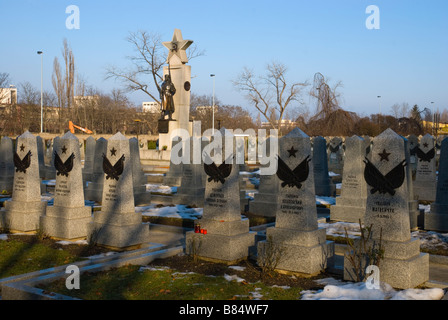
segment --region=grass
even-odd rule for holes
[[[140,266],[127,266],[93,274],[85,273],[80,276],[80,290],[68,290],[65,285],[66,280],[62,279],[47,285],[37,286],[47,291],[54,292],[87,300],[230,300],[250,300],[255,298],[279,300],[295,300],[300,298],[300,293],[303,289],[299,287],[286,288],[271,286],[267,286],[260,282],[253,283],[229,281],[222,276],[211,276],[195,273],[177,273],[173,270],[148,270],[140,271]]]
[[[81,260],[82,259],[63,250],[52,248],[45,244],[41,243],[36,238],[35,241],[24,242],[16,240],[4,241],[0,241],[0,278],[3,278],[26,273],[70,263]]]

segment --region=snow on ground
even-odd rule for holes
[[[320,196],[316,195],[316,204],[329,205],[335,205],[336,201],[334,197],[332,197]]]
[[[0,234],[0,240],[2,240],[6,241],[8,239],[8,235],[6,234]]]
[[[88,241],[87,240],[83,240],[69,241],[62,240],[60,241],[55,242],[58,244],[65,245],[75,244],[82,245],[87,245],[88,243]]]
[[[380,288],[378,289],[367,288],[366,282],[352,283],[343,282],[332,278],[326,278],[315,281],[326,286],[320,290],[308,290],[302,291],[302,300],[439,300],[443,298],[444,294],[444,290],[439,288],[423,289],[416,289],[396,290],[386,283],[381,283]]]
[[[426,249],[437,249],[448,250],[448,233],[444,233],[444,234],[431,231],[427,231],[419,230],[411,233],[411,236],[420,239],[420,247]]]
[[[189,219],[197,219],[202,217],[203,208],[188,208],[184,205],[180,205],[161,207],[157,207],[153,204],[148,206],[140,206],[135,208],[136,212],[140,212],[145,216],[155,216],[176,218]]]
[[[166,194],[171,194],[177,192],[177,187],[172,187],[164,185],[158,184],[146,184],[146,191],[149,192],[159,193]]]
[[[337,222],[333,223],[319,223],[318,226],[324,228],[326,228],[326,232],[328,236],[329,235],[337,237],[345,237],[345,231],[347,228],[347,233],[350,239],[351,238],[355,238],[360,236],[361,235],[360,230],[359,223]]]

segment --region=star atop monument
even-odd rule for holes
[[[187,63],[188,59],[185,50],[194,42],[191,40],[183,40],[181,30],[177,29],[174,30],[173,38],[171,42],[165,42],[161,43],[169,50],[167,61],[169,64],[170,62],[173,57],[174,56],[178,57],[181,63]]]

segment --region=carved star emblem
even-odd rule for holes
[[[378,154],[381,158],[380,161],[389,161],[389,158],[388,158],[391,153],[387,153],[385,149],[384,148],[382,153],[378,153]]]
[[[61,150],[62,154],[66,154],[67,149],[65,145],[61,148]]]
[[[117,150],[113,147],[111,150],[110,148],[111,156],[116,156],[116,154]]]
[[[20,149],[20,151],[24,151],[25,147],[23,144],[21,144]]]
[[[161,43],[169,50],[167,61],[169,63],[171,59],[174,55],[178,57],[182,63],[184,63],[188,62],[188,59],[185,50],[194,42],[191,40],[183,40],[181,31],[179,29],[175,29],[174,32],[173,37],[171,42],[165,42]]]
[[[426,148],[428,148],[428,143],[424,142],[426,143],[423,143],[423,147]]]
[[[290,150],[287,150],[289,154],[289,157],[293,156],[296,157],[296,152],[297,154],[298,150],[295,150],[293,145]]]

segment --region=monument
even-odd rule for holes
[[[438,180],[437,182],[436,197],[435,201],[431,205],[431,209],[429,213],[425,213],[424,224],[424,229],[429,230],[441,232],[448,232],[448,137],[441,141],[441,148]]]
[[[409,197],[408,184],[405,180],[407,173],[405,169],[408,164],[409,158],[406,154],[406,140],[390,129],[388,129],[373,139],[373,146],[371,160],[366,159],[364,176],[368,186],[366,210],[364,224],[368,227],[372,226],[372,240],[377,243],[381,240],[384,251],[384,256],[379,265],[381,281],[387,283],[395,288],[402,289],[412,288],[421,285],[429,279],[429,255],[420,253],[420,239],[411,238],[409,212]],[[352,268],[346,255],[344,261],[344,279],[353,280]]]
[[[46,214],[40,217],[41,228],[45,234],[60,239],[73,239],[87,237],[87,226],[91,219],[92,208],[89,206],[85,206],[82,173],[81,158],[78,138],[69,131],[60,138],[59,149],[53,149],[54,155],[54,161],[56,172],[56,182],[54,194],[54,202],[53,206],[48,206],[46,210]]]
[[[107,140],[102,137],[96,140],[95,147],[93,163],[93,169],[89,180],[85,189],[85,199],[90,200],[97,202],[101,202],[102,198],[104,177],[103,164],[103,154],[107,154]]]
[[[346,139],[345,144],[346,145],[344,167],[341,192],[341,196],[336,198],[336,204],[330,207],[330,220],[358,223],[361,218],[363,222],[366,208],[367,194],[367,185],[364,179],[364,171],[366,158],[367,156],[366,143],[363,138],[357,136],[353,136]]]
[[[294,272],[312,275],[318,274],[329,266],[333,264],[334,248],[334,243],[326,240],[326,229],[318,227],[311,145],[309,136],[299,129],[295,129],[279,140],[279,146],[277,176],[279,180],[275,227],[266,228],[266,240],[258,242],[259,260],[261,252],[265,252],[266,246],[270,245],[269,241],[275,246],[279,246],[284,249],[276,269],[282,272]]]
[[[94,211],[93,221],[88,226],[88,237],[89,241],[93,241],[102,246],[120,249],[128,249],[133,248],[149,241],[149,225],[142,222],[141,214],[135,212],[133,189],[132,166],[130,156],[129,140],[119,132],[107,140],[107,150],[102,156],[104,176],[103,177],[103,187],[101,211]]]
[[[327,158],[326,145],[326,141],[323,137],[319,136],[312,139],[313,143],[313,165],[315,188],[315,194],[321,196],[326,196],[328,197],[335,196],[336,187],[329,175],[328,162]]]
[[[343,142],[342,138],[338,137],[334,137],[332,138],[331,138],[328,144],[328,170],[337,174],[342,174],[343,168],[343,156],[344,152],[343,147]]]
[[[421,138],[420,145],[416,148],[415,153],[418,160],[413,188],[414,194],[414,199],[433,202],[436,196],[436,191],[437,177],[436,173],[437,169],[436,164],[436,153],[434,139],[430,134],[427,134]]]
[[[130,152],[130,160],[132,164],[133,189],[135,205],[146,205],[151,203],[151,196],[150,192],[147,192],[146,189],[147,178],[142,168],[140,158],[139,143],[137,138],[129,138]]]
[[[11,138],[5,136],[1,138],[0,147],[0,192],[3,193],[11,194],[13,189],[14,175],[14,170],[15,172],[13,158],[14,151],[13,142]]]
[[[84,182],[88,181],[92,181],[93,177],[93,171],[94,163],[95,151],[96,139],[91,136],[90,136],[86,139],[85,146],[85,153],[83,171],[83,178]]]
[[[182,36],[181,30],[175,28],[172,41],[161,43],[169,50],[167,61],[168,66],[164,66],[163,73],[163,82],[160,87],[159,91],[161,99],[161,117],[159,121],[159,145],[162,149],[165,145],[169,150],[171,147],[171,140],[176,134],[174,133],[176,129],[182,129],[187,131],[191,136],[192,128],[192,124],[189,119],[191,78],[191,67],[186,64],[188,61],[186,50],[193,42],[192,40],[184,40]]]
[[[234,135],[224,128],[222,128],[211,137],[211,142],[204,149],[204,170],[207,175],[205,190],[205,198],[202,218],[197,222],[201,225],[196,224],[196,229],[206,230],[202,233],[188,232],[186,236],[187,253],[196,254],[199,258],[231,264],[248,257],[250,248],[255,245],[255,233],[249,231],[249,220],[241,216],[240,210],[239,165],[235,162]],[[222,141],[221,147],[216,144],[218,140]]]
[[[4,202],[4,210],[1,219],[3,225],[7,224],[12,231],[25,232],[39,229],[39,222],[40,216],[45,214],[47,202],[41,200],[41,189],[40,182],[38,157],[37,142],[36,136],[33,135],[27,131],[17,138],[17,149],[14,153],[14,164],[15,168],[13,188],[12,199]]]

